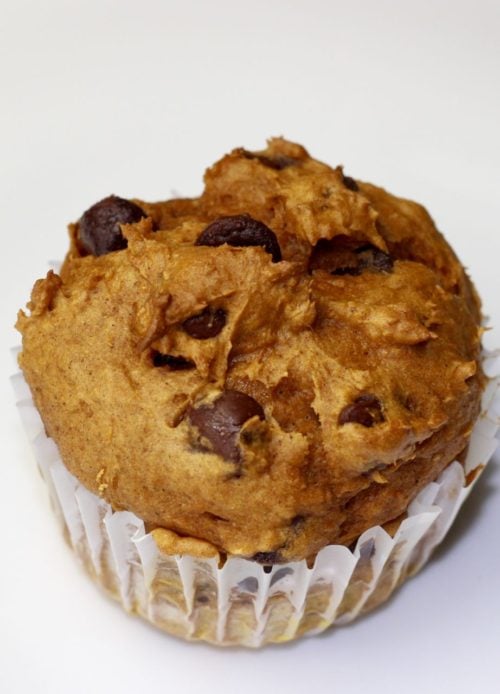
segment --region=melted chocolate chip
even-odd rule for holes
[[[353,403],[346,406],[341,411],[337,422],[341,425],[349,423],[356,423],[368,428],[372,427],[376,423],[380,423],[384,421],[381,404],[378,398],[371,394],[364,394],[356,398]]]
[[[185,332],[194,338],[202,340],[211,338],[217,336],[222,330],[226,323],[226,312],[222,309],[214,309],[207,307],[202,312],[187,319],[183,322],[182,326]]]
[[[258,153],[251,152],[243,149],[242,155],[248,159],[257,160],[267,167],[277,170],[281,170],[290,166],[296,165],[298,162],[296,159],[282,155],[278,155],[271,157]]]
[[[238,247],[253,246],[262,246],[272,257],[273,262],[278,262],[282,259],[281,252],[276,236],[273,231],[264,224],[246,214],[232,216],[220,217],[206,227],[197,240],[195,245],[200,245],[216,247],[225,244]]]
[[[369,244],[356,249],[356,253],[358,257],[358,267],[360,271],[365,269],[378,271],[381,272],[392,272],[394,264],[392,258],[386,253],[372,245]]]
[[[136,204],[125,199],[112,195],[91,206],[82,216],[78,225],[78,237],[80,245],[86,253],[96,256],[123,249],[127,247],[127,242],[121,233],[120,225],[136,223],[147,214]]]
[[[350,190],[354,192],[358,192],[359,191],[359,187],[356,181],[351,177],[343,175],[342,181],[345,187]]]
[[[238,434],[243,424],[251,418],[256,416],[263,420],[265,416],[262,408],[259,403],[249,396],[241,392],[233,390],[226,390],[211,405],[202,405],[196,408],[192,406],[188,412],[188,417],[191,422],[198,430],[202,437],[206,438],[211,444],[213,451],[225,459],[235,463],[241,463],[241,452],[237,443]]]
[[[368,428],[373,426],[374,422],[373,416],[371,415],[370,411],[360,404],[355,403],[344,407],[339,416],[339,424],[343,425],[347,423],[357,423]]]
[[[270,551],[266,552],[258,552],[249,558],[259,564],[270,565],[278,563],[283,562],[283,558],[278,551]]]
[[[171,355],[167,354],[163,354],[157,351],[153,351],[152,358],[154,367],[168,367],[172,370],[186,370],[195,368],[194,362],[184,357]]]

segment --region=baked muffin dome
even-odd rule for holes
[[[110,197],[93,206],[70,228],[71,246],[60,275],[52,273],[34,285],[28,316],[21,311],[17,325],[24,338],[20,362],[49,435],[56,441],[66,466],[87,488],[103,497],[117,510],[131,510],[157,532],[174,552],[190,541],[191,553],[220,552],[272,563],[312,557],[321,547],[333,543],[351,544],[366,528],[399,518],[416,494],[466,448],[471,427],[479,411],[482,377],[478,360],[481,334],[479,302],[465,271],[423,207],[351,178],[311,157],[300,145],[273,138],[262,153],[236,149],[207,171],[202,197],[154,203]]]

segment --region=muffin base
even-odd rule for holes
[[[129,612],[136,613],[163,630],[189,640],[202,640],[218,645],[256,647],[293,640],[302,636],[318,634],[333,625],[347,623],[384,602],[405,579],[413,575],[426,563],[435,547],[441,542],[485,466],[497,448],[496,436],[500,421],[500,362],[498,355],[484,355],[483,368],[490,379],[483,395],[481,414],[473,429],[465,463],[452,462],[436,480],[423,489],[409,506],[407,514],[391,537],[382,527],[372,527],[360,536],[353,550],[341,545],[329,545],[319,552],[311,568],[303,561],[265,567],[241,558],[229,557],[221,568],[215,559],[202,559],[190,556],[171,556],[160,552],[151,534],[146,533],[143,521],[130,512],[114,512],[109,504],[87,490],[63,465],[55,442],[46,436],[43,424],[33,403],[29,389],[20,372],[12,378],[18,407],[42,475],[48,486],[53,507],[61,522],[66,539],[90,576]]]

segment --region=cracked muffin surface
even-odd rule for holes
[[[312,557],[327,543],[350,544],[367,528],[399,518],[419,491],[464,451],[479,409],[482,381],[479,358],[481,328],[479,300],[461,264],[423,207],[355,179],[310,157],[302,147],[276,137],[262,153],[236,149],[207,170],[201,197],[153,203],[110,196],[88,209],[70,229],[71,245],[59,276],[51,272],[34,286],[28,313],[19,312],[18,327],[24,337],[20,363],[49,435],[56,441],[65,465],[87,488],[105,498],[115,509],[134,511],[173,553],[186,546],[206,557],[211,551],[243,556],[266,564]]]

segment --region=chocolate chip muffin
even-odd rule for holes
[[[238,148],[208,169],[201,197],[153,203],[110,196],[90,207],[70,229],[70,248],[59,276],[51,272],[34,286],[28,314],[19,313],[18,327],[24,337],[20,363],[49,435],[56,441],[65,465],[87,488],[119,510],[130,510],[143,520],[164,549],[207,556],[221,554],[242,556],[267,565],[313,557],[324,546],[332,543],[350,545],[366,529],[401,517],[416,494],[466,449],[471,428],[479,412],[481,391],[479,301],[464,269],[424,208],[311,158],[303,147],[277,138],[261,153]]]

